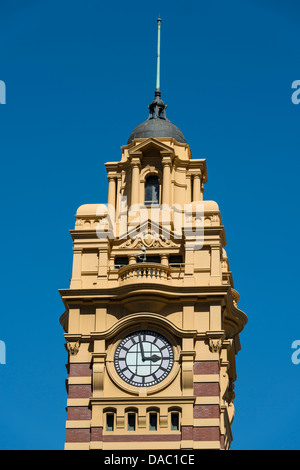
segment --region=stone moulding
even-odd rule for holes
[[[111,327],[105,331],[101,332],[91,332],[90,338],[95,339],[110,339],[118,334],[128,328],[132,328],[132,325],[136,325],[136,322],[143,323],[145,326],[145,328],[149,328],[153,325],[159,325],[164,329],[168,331],[175,336],[182,338],[194,338],[197,334],[197,330],[184,330],[178,327],[173,323],[159,314],[148,312],[143,312],[137,313],[130,314],[125,317],[119,321]]]

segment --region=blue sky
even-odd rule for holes
[[[292,81],[300,79],[300,2],[288,0],[199,1],[101,2],[93,0],[3,1],[0,5],[0,79],[6,83],[6,105],[0,105],[1,207],[1,298],[0,339],[6,344],[6,364],[0,364],[0,449],[63,449],[65,435],[66,377],[64,340],[59,318],[64,311],[58,289],[68,287],[72,264],[72,244],[69,232],[74,226],[74,214],[80,204],[105,202],[107,195],[105,161],[119,161],[122,147],[135,126],[146,119],[148,105],[154,97],[156,52],[156,19],[159,13],[162,18],[161,79],[162,99],[168,104],[167,115],[182,131],[191,147],[193,158],[207,158],[208,179],[204,197],[219,202],[228,243],[226,248],[236,288],[241,296],[239,307],[247,313],[249,321],[241,337],[242,348],[237,357],[237,376],[232,449],[299,449],[299,418],[300,365],[292,364],[292,341],[300,339],[300,326],[297,290],[299,281],[299,136],[300,106],[292,103]]]

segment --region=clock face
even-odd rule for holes
[[[128,384],[139,387],[147,387],[152,386],[160,382],[166,378],[172,369],[174,361],[174,356],[173,349],[169,342],[161,335],[155,332],[149,331],[138,331],[128,336],[120,342],[116,350],[114,360],[115,368],[119,376]]]

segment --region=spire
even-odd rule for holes
[[[164,138],[166,137],[171,138],[181,143],[186,143],[185,138],[179,128],[166,118],[166,109],[167,107],[161,99],[160,82],[160,47],[161,19],[160,16],[157,20],[158,27],[157,36],[157,59],[156,82],[155,97],[151,104],[148,106],[149,110],[149,115],[146,121],[139,124],[131,133],[127,142],[129,145],[133,140],[143,138],[143,139],[151,137],[158,138]]]
[[[156,90],[160,90],[160,35],[161,25],[161,21],[160,16],[157,20],[158,25],[157,42],[157,65],[156,84]]]
[[[167,120],[166,115],[166,107],[167,107],[161,99],[160,82],[160,55],[161,21],[160,16],[157,20],[158,29],[157,30],[157,60],[156,81],[155,98],[149,106],[148,105],[149,111],[149,115],[148,119],[155,119],[159,118],[162,119]]]

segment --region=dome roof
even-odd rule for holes
[[[167,107],[161,99],[161,92],[158,88],[155,91],[155,98],[149,106],[149,115],[148,119],[137,126],[131,133],[127,143],[130,144],[134,139],[139,138],[147,138],[152,137],[156,138],[165,137],[173,138],[177,141],[181,143],[186,143],[185,138],[179,128],[170,122],[166,117],[166,107]]]
[[[139,138],[144,138],[155,137],[153,138],[168,137],[173,138],[177,141],[182,143],[186,143],[184,136],[178,127],[171,123],[169,120],[158,117],[159,118],[151,118],[143,122],[136,127],[131,133],[127,143],[131,143],[134,139]]]

